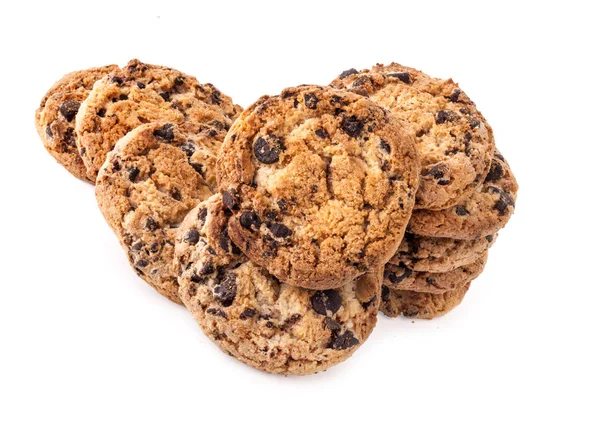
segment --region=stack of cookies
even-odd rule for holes
[[[176,70],[133,60],[124,67],[108,66],[68,74],[49,90],[36,113],[36,128],[48,152],[72,174],[94,185],[101,212],[121,243],[135,272],[164,296],[187,307],[204,331],[223,351],[262,371],[283,374],[317,373],[348,358],[374,330],[378,309],[389,315],[431,318],[443,314],[460,302],[473,279],[483,271],[488,250],[513,211],[517,185],[504,158],[495,150],[491,128],[456,84],[428,77],[421,72],[394,64],[362,71],[346,70],[328,87],[307,85],[286,89],[279,95],[262,97],[244,111],[215,87]]]

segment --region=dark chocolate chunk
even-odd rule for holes
[[[53,137],[53,133],[50,126],[47,126],[46,129],[46,135],[51,138]]]
[[[277,238],[287,238],[291,236],[292,235],[292,231],[288,227],[284,225],[279,223],[267,222],[266,225],[270,232]]]
[[[206,310],[207,313],[211,315],[220,317],[225,318],[227,318],[227,315],[223,310],[214,308],[210,308]]]
[[[147,266],[148,266],[148,261],[141,259],[136,263],[137,268],[138,267],[143,268]]]
[[[78,101],[73,100],[69,100],[62,103],[59,109],[64,118],[70,123],[76,115],[79,109],[80,105]]]
[[[340,309],[342,302],[340,294],[335,290],[326,290],[322,291],[317,291],[312,295],[311,300],[312,306],[315,312],[322,315],[327,315],[328,310],[332,314],[334,314]]]
[[[502,178],[504,174],[504,172],[503,168],[500,163],[499,163],[495,160],[493,160],[489,171],[486,177],[484,182],[487,183],[495,182]]]
[[[307,108],[312,109],[316,109],[319,101],[319,99],[316,95],[312,93],[309,93],[304,95],[304,102]]]
[[[105,117],[106,113],[106,109],[102,108],[98,110],[97,115],[97,116],[101,117]]]
[[[448,98],[450,101],[455,103],[458,102],[460,95],[463,92],[459,89],[455,89],[452,93]]]
[[[261,162],[267,164],[272,164],[278,162],[280,152],[284,151],[285,147],[282,139],[272,135],[265,135],[257,138],[254,144],[254,156]]]
[[[144,228],[148,230],[153,231],[157,230],[158,226],[157,222],[151,217],[148,217],[146,220]]]
[[[179,147],[185,152],[185,153],[188,157],[192,156],[196,150],[196,146],[192,141],[188,141],[184,143]]]
[[[175,137],[173,129],[174,129],[174,125],[172,124],[168,123],[166,124],[160,128],[155,130],[153,133],[154,136],[159,137],[167,141],[173,141]]]
[[[199,232],[195,229],[190,229],[185,233],[183,237],[183,241],[187,243],[194,244],[198,243],[200,237]]]
[[[390,73],[386,76],[396,78],[405,83],[410,83],[410,74],[407,72],[398,72],[394,73]]]
[[[358,344],[359,342],[358,340],[350,330],[346,330],[345,332],[339,335],[337,334],[333,334],[328,347],[335,350],[344,350],[352,347]]]
[[[391,148],[389,144],[384,140],[382,140],[384,139],[380,140],[380,147],[384,152],[389,154],[391,150]]]
[[[455,209],[455,213],[460,216],[465,216],[469,214],[468,210],[463,206],[456,206]]]
[[[488,242],[490,243],[492,242],[494,237],[492,236],[494,235],[488,235],[485,237]]]
[[[437,163],[439,164],[436,164],[426,172],[422,175],[427,176],[432,176],[436,179],[440,179],[444,177],[445,174],[448,170],[447,166],[441,163]]]
[[[355,115],[350,117],[344,117],[342,121],[341,126],[342,130],[351,137],[356,138],[361,132],[364,127],[364,121],[359,119]]]
[[[143,82],[139,81],[138,80],[136,84],[139,89],[144,89],[146,86]]]
[[[128,169],[128,177],[131,182],[135,182],[139,174],[140,170],[136,167],[133,167]]]
[[[453,111],[447,110],[442,110],[440,111],[439,111],[436,117],[436,124],[443,124],[443,123],[456,121],[459,117],[457,113]]]
[[[315,133],[316,135],[321,138],[327,138],[328,136],[327,132],[324,129],[320,128],[315,131]]]
[[[339,79],[343,79],[351,75],[357,74],[359,73],[356,69],[352,68],[342,72],[339,76]]]
[[[390,291],[388,287],[384,285],[382,286],[381,295],[382,301],[388,301],[389,299]]]
[[[404,268],[404,272],[403,272],[399,275],[396,274],[396,272],[388,271],[386,271],[384,275],[385,275],[391,283],[396,284],[400,283],[401,282],[412,275],[413,271],[407,267],[402,265],[403,266],[399,266],[400,268]]]
[[[215,300],[225,307],[231,306],[237,294],[237,279],[235,273],[231,272],[228,272],[222,282],[214,288],[213,293]]]
[[[171,197],[176,200],[178,201],[182,201],[182,198],[180,193],[178,189],[177,188],[173,188],[175,189],[171,192]]]
[[[504,216],[507,212],[509,207],[514,205],[514,201],[512,197],[507,193],[501,190],[500,197],[494,205],[494,209],[497,210],[500,216]]]
[[[240,319],[245,320],[254,317],[256,314],[256,310],[252,308],[245,308],[243,312],[239,315]]]
[[[243,227],[247,229],[252,230],[252,228],[257,229],[260,227],[261,221],[259,217],[255,212],[251,211],[243,211],[240,216],[240,223]]]
[[[239,210],[238,198],[235,195],[235,193],[231,193],[226,191],[222,193],[222,201],[224,206],[231,210]]]
[[[183,85],[184,82],[184,78],[181,76],[179,76],[174,79],[174,85],[177,86]]]
[[[159,93],[159,96],[161,96],[165,102],[169,102],[170,100],[170,96],[169,92],[162,92],[164,93]]]

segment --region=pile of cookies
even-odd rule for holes
[[[483,271],[488,249],[513,212],[518,186],[505,160],[495,148],[492,130],[472,102],[452,81],[432,78],[419,71],[395,64],[344,72],[328,86],[304,85],[283,90],[279,95],[262,97],[244,111],[212,84],[201,84],[193,77],[173,69],[132,60],[125,67],[107,66],[67,74],[48,91],[36,112],[36,128],[48,152],[73,175],[95,185],[96,199],[106,220],[119,239],[135,272],[164,296],[187,307],[204,331],[223,351],[262,371],[283,374],[304,374],[320,372],[348,358],[365,341],[374,328],[379,310],[390,316],[432,318],[446,313],[462,300],[472,280]]]

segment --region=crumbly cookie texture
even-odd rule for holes
[[[384,284],[391,289],[421,292],[428,292],[437,294],[453,290],[475,279],[483,272],[487,259],[487,251],[476,261],[468,265],[462,266],[450,271],[435,273],[414,271],[403,265],[386,264],[384,278]]]
[[[316,86],[301,86],[283,90],[280,95],[263,97],[242,113],[226,137],[218,161],[218,183],[225,205],[234,213],[229,223],[229,236],[253,262],[264,267],[281,281],[292,285],[314,289],[328,289],[340,287],[362,274],[386,263],[395,252],[401,240],[413,207],[418,180],[419,166],[414,141],[400,120],[368,99],[345,91]]]
[[[179,230],[176,247],[175,269],[179,272],[180,296],[204,332],[222,350],[249,365],[268,373],[303,375],[322,371],[348,358],[368,337],[375,325],[380,301],[381,274],[368,273],[338,289],[314,291],[296,287],[279,282],[263,268],[250,261],[229,239],[227,222],[232,214],[224,205],[220,195],[215,195],[199,205],[189,213]]]
[[[496,151],[491,167],[483,184],[476,192],[456,205],[448,209],[438,211],[422,210],[415,210],[411,218],[409,225],[410,232],[418,235],[459,239],[475,239],[495,233],[506,225],[514,211],[518,188],[517,182],[507,162],[500,153]]]
[[[82,102],[86,99],[94,84],[97,80],[117,69],[116,64],[69,73],[54,84],[43,97],[38,108],[35,113],[35,125],[40,138],[49,154],[73,175],[82,180],[93,183],[88,177],[76,144],[75,127],[75,117]]]
[[[211,84],[199,84],[195,78],[170,68],[142,63],[137,60],[132,60],[122,69],[116,71],[98,81],[76,115],[76,127],[77,143],[89,177],[93,179],[118,140],[130,131],[143,124],[158,121],[163,121],[179,125],[184,132],[205,134],[209,137],[225,132],[242,109],[238,106],[234,105],[229,97],[223,94]],[[217,142],[213,149],[217,150],[221,142]]]
[[[447,272],[462,266],[473,263],[483,255],[496,241],[497,234],[486,236],[482,238],[471,240],[461,240],[446,238],[427,237],[406,233],[404,238],[398,250],[389,263],[397,265],[403,265],[412,270],[420,272]]]
[[[384,314],[390,317],[394,317],[403,316],[407,318],[432,319],[446,314],[461,303],[470,286],[470,282],[453,290],[438,294],[409,291],[399,291],[390,289],[385,286],[382,287],[382,299],[380,309]]]
[[[396,63],[386,65],[379,64],[370,69],[359,71],[352,69],[342,73],[330,84],[335,88],[344,88],[367,97],[390,110],[397,116],[407,122],[416,138],[418,151],[421,161],[421,177],[415,208],[437,210],[455,205],[463,198],[473,193],[482,182],[490,166],[494,150],[494,140],[492,130],[474,104],[455,82],[430,77],[422,72]]]
[[[215,179],[214,171],[216,158],[212,144],[206,145],[206,135],[188,135],[171,123],[156,122],[137,127],[118,142],[114,150],[110,152],[98,175],[96,186],[96,197],[100,208],[106,220],[117,236],[137,274],[159,292],[174,302],[179,303],[177,276],[173,269],[175,233],[188,212],[199,203],[212,195]]]

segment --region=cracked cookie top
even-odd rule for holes
[[[455,82],[430,77],[422,72],[396,63],[388,65],[379,64],[370,69],[359,71],[351,69],[342,73],[330,84],[335,88],[344,88],[367,97],[391,111],[395,115],[407,122],[416,138],[421,164],[421,178],[415,209],[432,209],[437,210],[450,207],[472,193],[482,183],[489,168],[494,151],[494,142],[492,130],[474,104]]]
[[[130,131],[143,124],[158,121],[163,121],[179,125],[184,132],[204,134],[213,137],[225,133],[241,109],[211,84],[199,84],[195,78],[170,68],[142,63],[137,60],[132,60],[122,69],[115,71],[98,81],[76,115],[76,130],[78,147],[89,177],[95,179],[98,171],[104,162],[107,153],[111,151],[118,140]],[[223,138],[215,140],[214,149],[218,150]]]
[[[95,192],[99,206],[106,220],[115,233],[126,252],[130,263],[140,277],[172,301],[179,303],[177,278],[172,266],[176,231],[188,212],[200,202],[211,196],[215,183],[214,169],[216,156],[205,136],[185,134],[174,124],[157,122],[140,126],[129,133],[117,143],[115,150],[110,152],[98,175]]]
[[[41,100],[40,105],[35,114],[35,124],[39,135],[46,149],[54,158],[58,162],[72,174],[80,179],[94,183],[87,176],[86,169],[77,149],[75,131],[75,117],[82,102],[86,99],[94,84],[97,80],[117,69],[116,65],[105,66],[78,71],[67,74],[53,85]]]
[[[327,290],[310,290],[281,283],[264,268],[250,261],[229,239],[227,223],[231,216],[230,210],[225,207],[220,195],[215,195],[191,210],[179,229],[175,251],[175,268],[179,275],[180,297],[195,318],[206,335],[214,341],[222,350],[249,365],[269,373],[304,375],[322,371],[348,358],[368,337],[375,325],[380,302],[381,270],[377,274],[368,273],[340,288]]]
[[[264,267],[282,282],[313,289],[327,289],[339,287],[362,274],[387,262],[398,248],[413,207],[418,180],[419,166],[413,138],[399,119],[371,101],[353,93],[319,86],[301,86],[283,90],[280,95],[262,97],[236,120],[226,138],[219,156],[217,175],[224,204],[234,214],[229,222],[229,236],[253,262]]]

